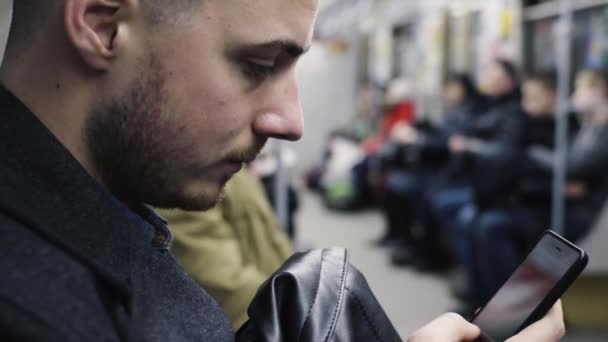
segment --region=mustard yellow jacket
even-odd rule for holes
[[[174,235],[174,244],[172,250],[179,262],[192,277],[215,298],[228,315],[236,330],[248,320],[247,308],[261,284],[283,264],[285,260],[293,254],[292,246],[286,236],[280,228],[260,182],[255,176],[244,170],[235,175],[226,187],[225,198],[214,208],[205,212],[190,212],[161,210],[160,214],[166,218]]]

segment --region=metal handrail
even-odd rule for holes
[[[528,7],[524,11],[524,21],[535,21],[559,16],[561,13],[561,0],[554,0],[551,1]],[[577,11],[589,9],[600,6],[608,5],[608,0],[577,0],[572,2],[571,7],[572,11]]]

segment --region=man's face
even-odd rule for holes
[[[462,103],[465,99],[465,92],[463,87],[460,83],[455,81],[451,81],[446,84],[445,91],[445,100],[448,107],[453,107],[458,105]]]
[[[572,97],[572,103],[575,110],[576,111],[581,114],[589,114],[595,110],[602,101],[604,95],[602,87],[593,84],[593,82],[588,75],[583,74],[577,77],[575,81],[574,91]]]
[[[483,81],[482,80],[483,88],[488,96],[498,97],[505,95],[512,91],[514,86],[514,82],[508,74],[499,63],[492,63],[486,69]]]
[[[542,82],[535,80],[527,80],[523,85],[522,89],[523,91],[522,107],[530,116],[535,117],[550,115],[554,115],[556,103],[556,96],[555,92],[547,88]]]
[[[175,207],[194,210],[207,209],[215,204],[229,178],[240,169],[243,163],[253,159],[270,137],[295,140],[301,136],[303,124],[294,67],[298,56],[310,44],[317,0],[205,0],[188,21],[175,28],[161,28],[154,32],[147,32],[143,53],[128,74],[116,94],[103,101],[90,117],[87,127],[87,141],[92,159],[102,179],[118,196],[127,201],[142,202],[160,207]]]

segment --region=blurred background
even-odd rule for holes
[[[314,42],[298,67],[305,118],[305,137],[296,143],[272,142],[255,162],[228,187],[226,199],[212,214],[188,215],[165,212],[176,234],[175,252],[186,269],[217,298],[237,327],[246,320],[246,306],[258,286],[294,251],[331,246],[349,247],[353,264],[362,270],[392,321],[404,338],[422,325],[448,310],[468,315],[501,286],[545,229],[552,228],[589,251],[590,266],[563,299],[569,332],[566,341],[608,341],[608,221],[605,206],[608,184],[608,0],[425,0],[321,0]],[[207,266],[234,272],[222,282],[195,268],[210,249],[225,258],[210,258]],[[12,1],[0,0],[0,57],[8,33]],[[193,230],[210,233],[207,240],[192,251]],[[216,232],[220,228],[227,232],[220,240]]]
[[[504,226],[515,226],[510,234],[496,233],[496,244],[484,240],[475,243],[489,246],[511,245],[519,261],[539,232],[559,224],[563,233],[583,246],[590,253],[590,266],[564,300],[571,341],[608,341],[608,229],[599,204],[580,205],[592,207],[579,221],[571,211],[581,204],[551,183],[558,169],[548,173],[521,169],[533,168],[526,154],[538,145],[570,155],[586,124],[583,113],[577,114],[573,99],[577,74],[584,69],[604,75],[608,64],[608,1],[523,1],[519,0],[405,1],[338,0],[321,2],[314,47],[300,64],[301,91],[306,118],[306,133],[302,141],[288,146],[299,157],[292,175],[297,182],[304,173],[308,185],[318,189],[315,195],[302,191],[303,204],[298,214],[297,242],[319,245],[345,245],[351,249],[354,262],[363,270],[403,337],[444,310],[468,311],[462,303],[481,301],[469,298],[466,288],[479,289],[475,284],[462,285],[478,277],[466,273],[482,273],[484,268],[500,268],[504,260],[495,255],[462,256],[458,235],[469,235],[451,228],[466,211],[467,203],[477,202],[476,218],[498,215]],[[494,69],[497,61],[510,63],[517,88],[536,79],[547,86],[552,104],[539,112],[564,112],[560,118],[568,117],[567,141],[556,142],[559,130],[551,118],[519,125],[520,135],[509,133],[509,129],[475,127],[485,114],[506,106],[506,115],[516,115],[517,108],[499,102],[504,95],[492,87],[501,82]],[[474,153],[444,155],[439,145],[458,133],[474,136],[488,143],[501,143],[506,151],[512,148],[521,151],[504,160],[478,160]],[[474,199],[461,197],[447,213],[433,213],[441,219],[425,217],[426,206],[415,202],[435,202],[452,189],[474,189]],[[489,103],[458,103],[451,91],[465,75]],[[504,271],[495,273],[494,289],[505,279],[515,262],[505,260]],[[566,161],[564,189],[578,177],[571,161]],[[485,267],[461,266],[470,257],[490,259]],[[531,89],[520,100],[543,102],[542,96]],[[478,185],[475,179],[492,178],[498,172],[506,177]],[[458,111],[470,111],[472,116],[460,118],[470,123],[458,123]],[[544,183],[529,195],[526,183]],[[602,156],[590,154],[600,173]],[[586,185],[593,187],[605,182],[599,176]],[[416,129],[398,131],[399,121]],[[425,238],[425,230],[436,230],[435,237]],[[468,222],[469,230],[481,230],[480,226]],[[410,249],[409,257],[394,251]],[[556,196],[566,204],[555,206]],[[555,222],[555,216],[565,218],[564,223]],[[554,214],[555,207],[567,213]],[[453,166],[459,163],[464,158],[466,166]]]

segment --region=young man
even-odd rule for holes
[[[163,222],[143,205],[199,210],[214,206],[227,180],[256,155],[268,138],[297,139],[302,135],[302,120],[294,64],[310,44],[317,3],[313,0],[172,0],[19,0],[14,2],[14,19],[4,64],[0,70],[0,113],[0,271],[0,341],[234,341],[230,324],[215,302],[188,277],[168,252],[171,236]],[[415,335],[412,340],[473,340],[480,330],[455,315],[444,316]],[[564,334],[559,306],[547,318],[528,331],[550,339]]]

